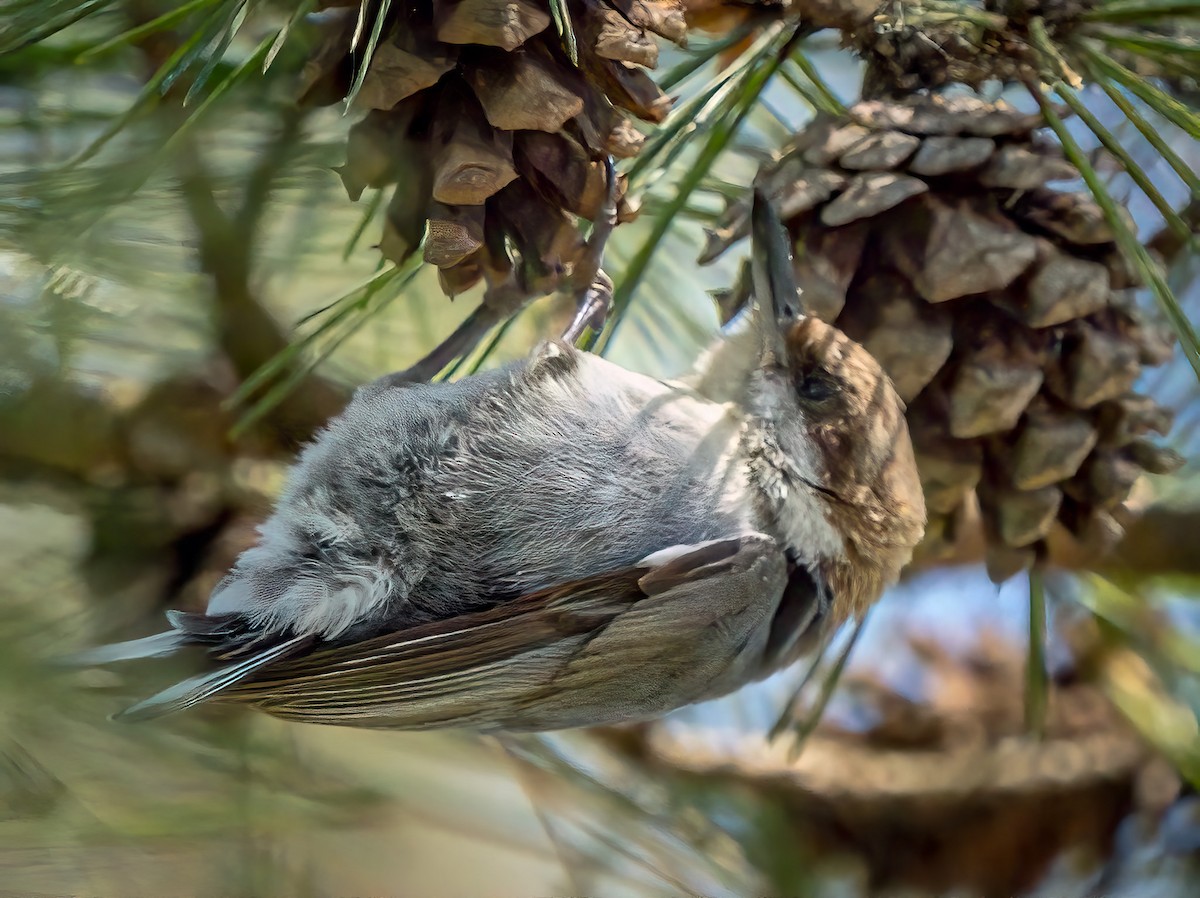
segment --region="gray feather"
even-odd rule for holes
[[[171,655],[186,643],[186,635],[176,630],[173,630],[137,639],[90,649],[68,656],[61,661],[68,666],[97,666],[137,659],[166,657]]]
[[[634,374],[589,354],[551,345],[529,360],[457,383],[362,389],[346,412],[303,454],[273,515],[262,527],[260,544],[242,555],[230,577],[213,594],[208,613],[241,613],[266,631],[306,633],[350,641],[482,609],[514,596],[634,563],[667,545],[686,545],[759,528],[745,499],[747,470],[739,455],[745,418],[736,405],[714,402],[685,387]]]
[[[235,664],[193,677],[176,684],[133,706],[114,714],[112,719],[127,722],[134,722],[148,720],[186,709],[211,698],[265,666],[287,657],[310,645],[313,641],[311,636],[299,636],[287,640]]]
[[[812,490],[795,487],[820,477],[791,382],[751,353],[713,352],[690,384],[654,380],[565,346],[548,344],[520,363],[450,384],[369,384],[301,456],[259,538],[213,592],[206,614],[174,614],[176,632],[90,653],[94,664],[203,644],[220,668],[171,687],[118,716],[143,721],[220,697],[298,720],[388,727],[473,726],[488,729],[544,729],[640,718],[725,692],[787,660],[821,610],[815,559],[837,557],[845,548]],[[807,573],[789,579],[786,556]]]
[[[653,716],[686,702],[722,694],[747,680],[769,674],[768,643],[788,579],[784,554],[770,537],[753,533],[687,547],[648,569],[642,565],[524,597],[509,606],[363,642],[302,655],[232,688],[230,696],[280,717],[304,722],[410,729],[466,725],[486,730],[554,729]]]

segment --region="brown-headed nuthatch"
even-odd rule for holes
[[[526,360],[452,383],[395,385],[386,379],[360,389],[347,409],[304,451],[260,537],[213,592],[206,613],[169,613],[169,632],[89,652],[90,664],[168,654],[188,645],[207,649],[208,670],[122,712],[125,718],[150,718],[210,700],[248,704],[279,717],[310,722],[401,729],[448,727],[534,731],[643,719],[731,691],[795,661],[814,634],[864,611],[898,575],[923,533],[925,509],[901,401],[875,359],[837,329],[800,312],[785,232],[766,200],[756,194],[753,213],[755,310],[746,329],[718,342],[688,379],[670,383],[636,374],[561,342],[543,344]]]

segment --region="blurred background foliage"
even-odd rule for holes
[[[78,645],[156,631],[165,607],[199,607],[269,507],[293,451],[366,380],[414,364],[472,314],[479,287],[449,302],[419,252],[393,266],[377,250],[387,205],[377,189],[352,204],[336,174],[359,110],[295,104],[297,78],[323,39],[309,4],[228,0],[3,0],[0,20],[0,895],[295,895],[1189,895],[1200,877],[1200,611],[1200,494],[1194,462],[1169,477],[1141,476],[1129,502],[1140,514],[1112,555],[1064,555],[994,586],[985,569],[986,539],[977,528],[917,565],[860,630],[842,633],[814,665],[648,726],[497,742],[462,734],[382,734],[296,726],[214,707],[154,726],[118,727],[106,715],[176,672],[155,667],[63,674],[48,661]],[[1200,407],[1189,322],[1200,303],[1196,253],[1197,3],[687,4],[694,34],[685,49],[662,40],[656,73],[678,111],[648,133],[642,155],[622,164],[639,217],[616,228],[606,265],[617,285],[617,306],[599,345],[618,363],[659,376],[682,372],[718,330],[719,314],[708,294],[736,283],[741,245],[705,267],[694,264],[761,166],[817,114],[836,116],[857,99],[962,83],[1046,117],[1095,194],[1129,210],[1132,235],[1162,263],[1136,300],[1165,314],[1184,350],[1140,376],[1137,388],[1176,413],[1168,444],[1195,459]],[[463,355],[455,374],[519,356],[571,314],[569,297],[533,301]],[[363,35],[355,73],[391,3],[350,4]],[[867,8],[873,27],[844,27],[838,15]]]

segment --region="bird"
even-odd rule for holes
[[[686,705],[727,694],[800,660],[818,636],[863,613],[899,576],[924,532],[925,507],[902,401],[876,359],[837,328],[803,312],[786,232],[768,198],[756,190],[752,210],[753,306],[681,379],[664,380],[627,370],[564,340],[546,340],[521,360],[452,382],[413,383],[386,377],[359,388],[345,410],[301,452],[275,508],[200,612],[169,611],[166,632],[83,652],[82,663],[103,664],[201,649],[204,670],[120,712],[117,719],[148,720],[210,701],[243,705],[291,721],[386,729],[468,728],[487,733],[523,733],[649,720]]]

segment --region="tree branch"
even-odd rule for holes
[[[240,380],[244,380],[289,345],[287,336],[252,288],[253,258],[259,227],[277,171],[287,161],[285,143],[299,131],[299,116],[292,110],[284,110],[282,126],[272,146],[248,177],[238,215],[230,218],[217,203],[215,186],[196,145],[188,140],[180,150],[179,177],[181,193],[198,238],[198,252],[201,268],[211,279],[216,340],[233,365]],[[268,415],[268,421],[291,441],[307,440],[346,404],[348,392],[312,372]]]
[[[252,286],[254,255],[262,219],[279,171],[287,164],[291,148],[298,139],[306,113],[287,102],[280,107],[278,130],[245,181],[237,211],[231,215],[223,210],[217,199],[217,190],[194,135],[181,142],[177,164],[181,195],[196,233],[200,268],[211,278],[214,320],[217,344],[231,362],[240,381],[245,379],[289,345],[289,340]],[[307,440],[332,416],[338,413],[349,399],[349,391],[311,372],[266,418],[287,444]],[[147,63],[147,76],[157,71],[176,50],[180,41],[173,31],[151,34],[137,44]],[[185,115],[182,104],[189,80],[181,77],[163,98],[163,114],[168,125],[177,125]],[[133,2],[129,11],[133,26],[152,19],[153,10]]]

